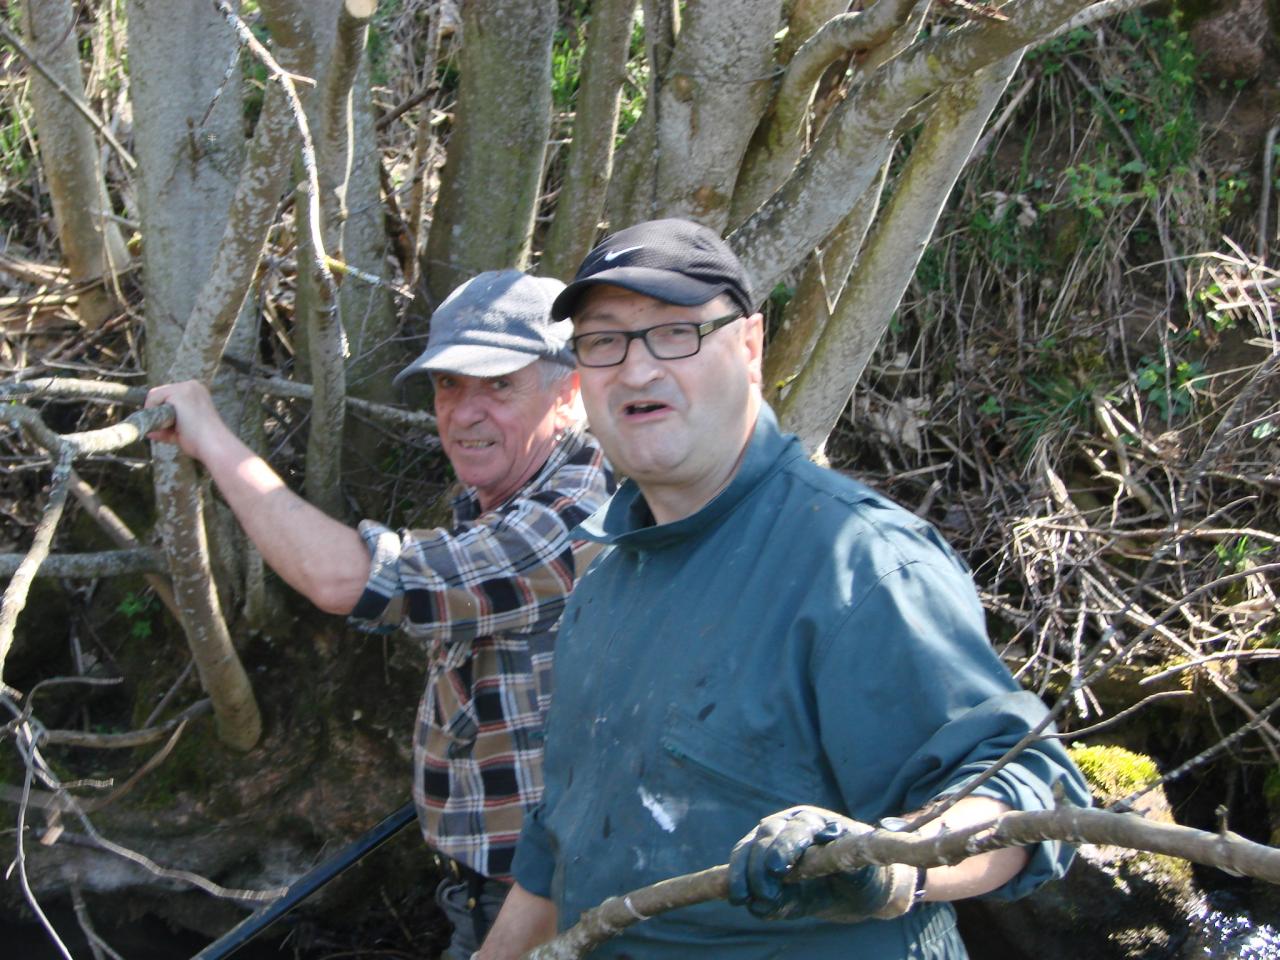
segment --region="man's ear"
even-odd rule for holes
[[[758,312],[743,319],[743,344],[749,371],[750,382],[759,387],[762,382],[762,359],[764,343],[763,315]]]
[[[556,401],[556,426],[559,431],[585,420],[585,410],[582,403],[580,389],[580,378],[578,373],[575,369],[570,376],[559,383],[560,388]]]

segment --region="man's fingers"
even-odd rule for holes
[[[823,825],[822,821],[805,816],[793,819],[787,823],[774,839],[762,860],[762,869],[778,880],[789,872],[813,843],[815,834]]]
[[[729,893],[728,900],[732,905],[739,906],[748,903],[750,896],[747,874],[747,869],[750,850],[755,838],[754,832],[744,837],[734,846],[729,859]]]

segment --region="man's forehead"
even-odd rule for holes
[[[584,292],[572,318],[575,325],[591,322],[606,321],[619,321],[661,314],[693,315],[699,312],[704,305],[683,306],[666,302],[625,288],[607,284],[600,284],[589,288]]]

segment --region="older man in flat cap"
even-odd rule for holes
[[[429,650],[429,676],[415,728],[413,795],[426,841],[444,857],[449,871],[436,896],[455,928],[450,955],[465,959],[476,949],[509,889],[513,854],[525,811],[542,795],[542,726],[550,698],[550,662],[560,613],[588,557],[569,532],[603,503],[613,486],[601,449],[584,429],[567,321],[552,322],[549,308],[564,284],[507,270],[483,273],[456,289],[433,314],[427,349],[398,376],[430,375],[441,443],[461,483],[451,528],[395,531],[370,520],[353,529],[329,517],[289,490],[268,464],[245,446],[222,422],[204,385],[191,381],[152,389],[146,404],[170,403],[176,410],[175,426],[152,437],[175,444],[203,464],[263,558],[284,580],[328,613],[346,614],[368,630],[402,628]]]

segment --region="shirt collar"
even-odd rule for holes
[[[633,480],[626,480],[611,499],[577,527],[577,534],[597,542],[641,549],[656,549],[683,541],[714,525],[740,502],[769,474],[781,463],[803,455],[799,442],[793,435],[781,433],[774,412],[767,404],[762,404],[744,455],[736,473],[727,486],[702,508],[689,516],[668,524],[655,525],[652,514],[638,487]]]

